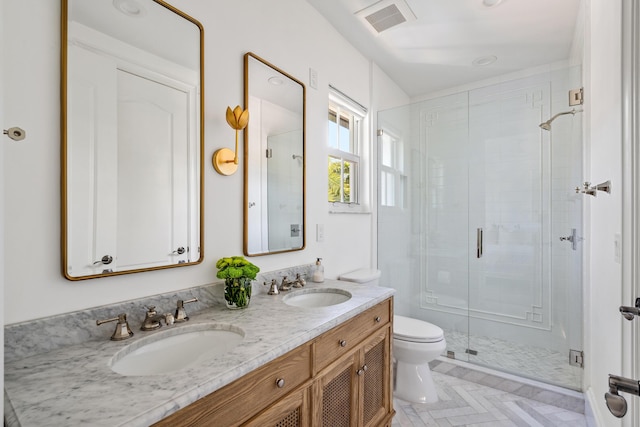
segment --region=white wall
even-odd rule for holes
[[[5,112],[4,97],[4,74],[3,67],[0,65],[0,125],[5,129],[12,126],[5,121],[4,110]],[[4,176],[0,173],[0,242],[4,242],[4,205]],[[4,286],[5,281],[4,274],[5,270],[4,251],[4,243],[0,247],[0,273],[0,290],[0,294],[3,302],[6,301]],[[4,390],[4,344],[0,352],[0,385]],[[0,342],[4,343],[4,303],[0,305]],[[4,147],[8,140],[3,136],[0,146],[0,165],[4,165]],[[4,42],[5,38],[4,31],[0,31],[0,58],[4,58]],[[4,2],[0,2],[0,17],[3,17]],[[4,398],[0,403],[0,413],[4,414]]]
[[[621,31],[621,0],[591,0],[587,12],[586,82],[585,87],[587,122],[587,148],[590,153],[584,178],[595,184],[611,179],[613,189],[610,195],[602,194],[595,198],[589,197],[587,201],[586,223],[589,233],[586,237],[590,251],[585,267],[585,276],[588,280],[586,290],[585,349],[586,355],[585,388],[599,426],[620,426],[620,421],[614,418],[606,408],[603,396],[608,389],[608,373],[621,374],[622,347],[621,328],[623,320],[617,309],[622,303],[621,266],[614,258],[614,235],[621,232],[621,190],[622,186],[621,163]]]
[[[13,58],[3,62],[6,123],[16,123],[26,129],[28,137],[25,143],[5,146],[4,178],[5,278],[6,323],[12,323],[215,282],[215,261],[222,256],[242,253],[242,172],[226,178],[215,173],[209,159],[217,148],[233,145],[234,132],[224,121],[226,107],[243,103],[243,53],[252,51],[304,82],[308,81],[310,67],[318,71],[318,90],[307,87],[307,248],[302,251],[251,259],[264,271],[313,262],[316,257],[324,257],[327,277],[331,278],[347,270],[372,265],[374,215],[328,215],[326,199],[326,158],[325,145],[328,84],[334,85],[364,105],[371,105],[373,98],[381,106],[390,98],[403,99],[407,97],[375,67],[343,39],[308,3],[299,0],[214,2],[207,0],[174,0],[172,4],[200,21],[205,29],[205,258],[202,265],[76,282],[65,281],[61,273],[60,248],[60,216],[59,35],[60,5],[57,0],[5,0],[1,26],[11,37],[7,39],[3,58]],[[322,244],[315,241],[315,224],[325,224],[325,239]]]

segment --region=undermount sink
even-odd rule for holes
[[[110,361],[110,367],[114,372],[127,376],[140,376],[171,373],[210,359],[227,352],[239,345],[244,338],[244,330],[229,324],[204,324],[176,329],[168,329],[133,343],[116,353]]]
[[[283,302],[288,305],[292,306],[308,308],[325,307],[339,304],[347,301],[352,298],[352,294],[345,290],[330,288],[319,288],[315,289],[308,289],[297,291],[287,295],[283,298]]]

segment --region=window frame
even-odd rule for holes
[[[378,137],[383,138],[388,137],[391,145],[390,156],[391,154],[391,165],[384,165],[383,146],[384,142],[380,142],[379,159],[379,204],[381,208],[388,209],[397,209],[402,210],[407,209],[407,188],[406,157],[404,154],[404,142],[401,136],[391,130],[382,127],[378,132]],[[384,204],[387,202],[383,198],[383,194],[386,190],[383,185],[383,175],[385,173],[393,177],[393,204]]]
[[[330,134],[327,138],[327,168],[331,159],[339,160],[343,165],[345,161],[351,163],[351,169],[349,178],[350,196],[351,201],[344,202],[344,176],[341,175],[341,201],[327,201],[330,212],[363,212],[365,204],[362,182],[364,178],[364,164],[366,160],[363,156],[365,140],[364,129],[367,113],[367,109],[330,85],[329,90],[328,114],[334,113],[336,117],[336,135],[340,134],[340,123],[342,119],[348,119],[350,140],[349,145],[351,151],[346,151],[329,146]],[[337,141],[339,147],[340,141],[338,136]],[[341,168],[342,175],[345,168]],[[327,171],[327,184],[329,179]]]

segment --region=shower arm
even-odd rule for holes
[[[547,122],[550,123],[560,116],[570,114],[574,115],[579,112],[579,111],[575,109],[571,109],[573,110],[558,113],[551,117]]]
[[[577,110],[574,108],[573,110],[558,113],[553,116],[548,120],[540,124],[539,127],[540,127],[545,130],[550,130],[551,126],[551,123],[558,117],[563,115],[567,115],[569,114],[574,115],[577,113],[583,112],[583,110]]]

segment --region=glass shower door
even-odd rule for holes
[[[520,373],[523,360],[536,357],[531,351],[550,329],[551,321],[549,242],[550,238],[549,161],[549,142],[538,125],[550,108],[550,81],[516,81],[469,91],[469,124],[470,152],[469,173],[470,239],[477,248],[470,256],[469,283],[469,308],[470,316],[469,353],[472,362]],[[512,360],[511,355],[517,348],[519,353]]]
[[[568,247],[559,238],[581,228],[580,213],[581,200],[572,191],[571,179],[580,165],[581,154],[576,145],[581,139],[580,127],[565,129],[573,120],[554,123],[551,133],[537,126],[565,103],[568,90],[557,89],[566,85],[570,71],[564,70],[490,86],[469,92],[469,196],[469,239],[477,245],[469,260],[469,361],[527,377],[576,389],[581,387],[581,374],[568,364],[571,346],[581,350],[581,326],[574,321],[581,318],[581,304],[575,304],[570,295],[581,299],[580,277],[569,274],[579,272],[580,257],[577,246],[573,254],[565,254]],[[577,217],[569,211],[578,206]],[[577,155],[571,159],[565,155],[571,152]]]
[[[581,217],[583,196],[573,190],[582,180],[582,115],[564,115],[552,123],[551,131],[540,129],[539,124],[566,109],[568,88],[580,86],[580,67],[555,70],[380,112],[379,160],[378,265],[382,272],[381,285],[396,287],[394,312],[430,322],[443,328],[447,342],[446,356],[577,390],[581,389],[582,368],[569,365],[570,355],[582,351]],[[575,235],[573,244],[566,238]]]
[[[469,345],[469,299],[470,249],[469,224],[470,216],[469,167],[470,155],[468,124],[468,93],[462,93],[423,102],[416,105],[414,113],[419,124],[418,138],[422,159],[420,188],[424,188],[424,195],[420,200],[419,219],[422,230],[420,273],[422,286],[420,293],[420,307],[412,313],[416,317],[436,324],[444,330],[447,343],[447,354],[459,360],[467,360]]]

